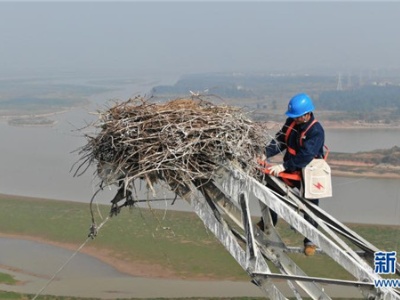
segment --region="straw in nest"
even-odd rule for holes
[[[237,167],[241,168],[253,176],[259,175],[256,157],[261,156],[268,141],[268,135],[262,124],[252,122],[242,110],[234,107],[223,105],[215,105],[210,102],[188,99],[179,99],[159,104],[151,103],[140,97],[116,104],[112,107],[99,113],[98,121],[94,125],[98,132],[94,135],[87,135],[87,144],[80,149],[80,164],[77,170],[76,174],[86,165],[85,171],[89,165],[96,164],[97,168],[97,174],[105,184],[111,184],[123,181],[126,187],[138,178],[145,178],[148,183],[153,183],[158,179],[178,183],[192,182],[197,179],[210,179],[216,169],[222,165],[233,164]]]

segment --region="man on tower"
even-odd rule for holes
[[[286,112],[287,118],[285,124],[277,133],[275,137],[266,147],[266,157],[270,158],[285,151],[282,164],[275,165],[269,168],[269,174],[278,177],[281,172],[290,173],[301,173],[301,170],[305,167],[315,158],[324,158],[324,130],[322,126],[314,117],[314,105],[311,99],[307,94],[302,93],[294,96],[290,101]],[[304,252],[307,256],[315,254],[316,247],[309,239],[304,238]],[[300,189],[302,181],[286,180],[287,184],[292,187],[296,187]],[[278,217],[274,211],[270,210],[273,226],[277,225]],[[311,224],[316,227],[319,225],[305,213],[304,218]],[[313,204],[319,205],[319,199],[309,199]],[[262,218],[258,225],[260,228],[264,229],[264,223]]]

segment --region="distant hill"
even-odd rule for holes
[[[333,176],[358,176],[365,177],[388,178],[392,179],[396,178],[400,178],[400,147],[396,146],[390,149],[370,151],[371,152],[345,153],[329,153],[328,162],[331,167]]]
[[[359,162],[376,165],[381,164],[386,164],[394,166],[400,166],[400,147],[396,146],[389,149],[381,149],[367,152],[347,153],[329,153],[329,159],[332,160]]]
[[[320,94],[318,100],[319,109],[327,110],[348,111],[365,112],[369,112],[374,110],[387,108],[392,109],[396,109],[398,114],[400,111],[400,86],[394,85],[386,85],[382,86],[376,85],[367,85],[354,89],[339,91],[325,91]]]
[[[216,96],[230,104],[245,107],[255,112],[257,120],[275,120],[276,115],[281,116],[282,112],[286,109],[288,100],[295,94],[301,92],[306,92],[312,97],[319,112],[324,112],[325,119],[331,121],[338,121],[349,120],[356,121],[360,120],[369,123],[392,124],[400,119],[400,78],[385,78],[375,77],[358,84],[346,85],[343,90],[337,90],[337,74],[325,75],[284,73],[280,74],[268,73],[205,73],[203,74],[190,74],[182,76],[175,84],[155,86],[151,92],[152,96],[161,99],[166,99],[186,97],[193,95],[203,97]]]
[[[204,95],[216,95],[224,99],[245,99],[247,100],[252,99],[257,100],[259,104],[272,106],[271,101],[279,102],[279,99],[286,99],[295,93],[301,91],[306,90],[312,93],[315,93],[335,87],[335,78],[332,76],[313,76],[301,74],[272,74],[268,73],[264,74],[240,73],[205,73],[203,74],[190,74],[182,76],[174,85],[165,85],[155,86],[152,91],[153,95],[159,97],[165,96],[184,97],[190,95],[190,91]],[[239,102],[243,105],[249,105],[249,100],[245,103]],[[283,106],[287,106],[286,100]],[[275,106],[280,104],[275,102]]]
[[[388,123],[400,119],[400,86],[391,84],[385,85],[367,85],[351,89],[340,91],[335,90],[331,91],[325,91],[321,92],[316,102],[319,110],[342,112],[341,117],[351,118],[355,118],[366,121],[373,122],[383,122]]]

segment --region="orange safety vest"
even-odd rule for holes
[[[285,134],[285,141],[286,145],[288,144],[288,140],[291,133],[296,123],[294,120],[289,126]],[[307,132],[317,121],[315,118],[306,129],[301,133],[300,138],[300,146],[302,146],[304,137]],[[295,155],[296,155],[296,150],[288,146],[287,145],[287,150],[290,154]]]
[[[298,181],[302,180],[301,179],[301,173],[300,171],[296,171],[292,173],[281,172],[279,175],[286,183],[288,183],[286,179]],[[307,132],[317,121],[315,118],[308,127],[301,133],[300,138],[300,146],[302,146],[304,137]],[[289,137],[296,123],[294,120],[289,126],[285,134],[285,143],[287,144]],[[269,165],[264,161],[259,160],[258,163],[265,167],[262,171],[266,174],[269,174]],[[290,154],[295,155],[297,154],[296,150],[288,146],[287,146],[287,150]],[[325,144],[324,148],[328,150],[324,156],[325,161],[328,157],[329,151],[328,147]]]

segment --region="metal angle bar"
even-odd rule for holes
[[[244,226],[242,220],[242,212],[238,207],[238,203],[233,202],[230,198],[223,193],[211,182],[208,182],[201,187],[208,196],[212,199],[214,204],[239,227],[244,231]],[[278,267],[278,260],[275,253],[264,247],[263,250],[263,254],[272,262]],[[260,241],[258,237],[260,234],[257,233],[255,236],[256,241],[260,244]],[[242,241],[245,242],[245,238],[241,238]],[[257,230],[257,228],[253,228],[253,230]],[[234,233],[234,229],[230,229],[233,231]]]
[[[303,253],[303,248],[299,247],[295,247],[289,246],[286,248],[286,252],[291,253]],[[356,250],[358,251],[354,251],[360,256],[364,256],[365,252],[361,250]],[[322,250],[317,248],[316,250],[316,254],[325,254]]]
[[[288,279],[288,283],[291,289],[296,293],[294,286],[292,287],[289,280],[295,280],[298,278],[308,278],[307,274],[302,271],[284,252],[274,251],[279,257],[275,263],[274,263],[277,268],[281,270],[282,274],[288,276],[293,276]],[[312,299],[324,300],[331,299],[329,295],[325,293],[324,288],[318,285],[317,281],[310,280],[310,281],[305,280],[295,281]],[[242,242],[246,241],[245,237],[235,230],[234,229],[234,233]],[[259,245],[261,252],[265,254],[264,250],[269,247]],[[259,234],[257,229],[256,236]],[[253,274],[261,274],[256,272]]]
[[[355,254],[356,257],[351,256],[340,248],[321,232],[316,229],[296,213],[285,203],[279,200],[269,189],[253,178],[245,174],[241,171],[237,169],[229,169],[221,168],[214,179],[225,193],[230,195],[234,200],[240,192],[247,189],[255,198],[260,200],[276,212],[303,235],[314,241],[325,252],[338,263],[360,280],[372,281],[375,279],[382,279],[378,275],[373,273],[371,268],[363,261],[359,262],[360,258]],[[400,299],[393,289],[385,288],[380,288],[373,291],[363,291],[376,298],[378,294],[384,294],[386,299]],[[310,212],[307,208],[306,213]],[[329,230],[326,226],[322,226]]]
[[[264,231],[260,230],[257,225],[257,235],[259,238],[260,243],[262,243],[262,249],[266,248],[270,248],[276,255],[278,259],[279,268],[282,274],[296,276],[307,276],[299,266],[286,254],[287,248],[284,242],[281,238],[272,221],[268,206],[261,202],[259,202],[264,222]],[[331,299],[321,286],[314,282],[296,281],[296,282],[312,299],[325,300]],[[282,243],[286,247],[281,247]],[[264,241],[268,238],[267,242]]]
[[[195,191],[187,186],[185,187],[175,188],[176,192],[191,205],[195,212],[203,222],[204,224],[216,237],[228,251],[232,256],[241,266],[245,270],[251,275],[253,270],[248,270],[249,263],[246,258],[246,252],[241,247],[229,228],[229,226],[222,218],[218,220],[215,215],[216,212],[211,209],[207,202],[201,200],[195,195]],[[271,280],[262,278],[254,278],[254,280],[257,284],[271,299],[282,300],[288,300],[275,285]],[[258,270],[264,270],[264,272],[269,273],[269,268],[264,260],[258,259],[256,265]],[[261,258],[261,255],[257,256]]]
[[[342,234],[345,234],[348,239],[353,241],[357,243],[357,247],[358,246],[364,250],[371,251],[369,252],[374,252],[378,250],[379,249],[354,231],[324,211],[319,207],[314,205],[313,205],[309,207],[314,211],[326,218],[325,222],[331,226],[334,230],[336,230]]]
[[[275,289],[275,287],[270,279],[254,276],[252,272],[256,269],[263,268],[265,265],[268,270],[270,269],[264,260],[261,260],[262,256],[260,252],[257,248],[253,248],[256,249],[254,259],[250,260],[247,254],[247,265],[242,269],[245,269],[253,279],[253,283],[254,283],[258,286],[265,292],[271,296],[271,290],[276,294],[272,295],[272,299],[281,299],[280,297],[284,295],[279,295]],[[207,183],[202,184],[200,189],[214,214],[218,221],[227,227],[229,227],[230,233],[236,238],[240,240],[245,243],[247,242],[245,238],[241,235],[234,229],[229,226],[221,216],[215,204],[216,202],[221,204],[220,200],[223,195],[220,191],[214,189],[210,190],[207,186],[210,187],[210,182],[205,182]],[[240,220],[239,219],[240,212],[229,205],[225,203],[224,207],[229,207],[237,213],[236,221]],[[238,224],[243,230],[243,222],[239,221]],[[211,196],[216,194],[219,196],[215,198],[211,198]],[[252,236],[253,241],[255,236]],[[250,251],[247,250],[246,254]],[[252,229],[252,226],[248,227]],[[258,262],[260,265],[258,266]]]
[[[363,243],[355,237],[346,231],[341,228],[336,227],[335,224],[328,223],[327,221],[323,221],[326,225],[337,233],[341,235],[346,238],[355,245],[362,249],[358,251],[354,250],[354,252],[363,257],[367,257],[367,256],[372,254],[372,257],[375,251],[372,252],[371,248],[367,247],[366,244]]]
[[[334,239],[336,243],[342,247],[345,252],[346,253],[352,257],[359,265],[358,267],[364,269],[369,274],[371,274],[372,269],[371,268],[368,264],[357,255],[353,249],[352,249],[341,239],[321,220],[307,207],[300,207],[305,204],[297,197],[292,197],[292,199],[297,205],[299,207],[306,213],[328,234]],[[312,206],[316,207],[317,206],[310,203],[308,203],[307,206]],[[350,272],[358,278],[354,273],[349,270]]]
[[[359,236],[354,232],[350,229],[336,220],[332,217],[327,213],[326,213],[317,206],[313,205],[308,208],[315,213],[314,209],[318,209],[322,212],[317,214],[318,217],[325,216],[326,214],[326,218],[322,218],[321,220],[324,224],[337,233],[338,233],[346,238],[355,245],[362,249],[362,252],[358,251],[353,251],[358,254],[362,253],[362,256],[366,256],[366,254],[370,254],[374,252],[371,247],[377,250],[377,248]],[[290,199],[289,197],[297,197],[306,205],[308,204],[295,194],[291,195],[288,191],[287,195],[288,197],[285,197],[278,198],[283,201],[289,205],[294,209],[300,209],[295,202]]]
[[[286,274],[302,276],[307,276],[285,252],[287,248],[274,228],[272,226],[268,236],[256,226],[254,227],[255,235],[255,239],[259,248],[263,255],[267,257],[276,267]],[[202,187],[210,197],[212,197],[213,201],[219,208],[223,212],[241,228],[244,229],[243,224],[240,219],[241,213],[239,209],[230,198],[223,193],[211,182],[208,182]],[[301,288],[310,296],[314,299],[331,299],[324,291],[322,287],[315,283],[311,282],[298,282]],[[243,242],[246,241],[245,237],[233,229],[233,233]]]
[[[353,249],[349,247],[349,245],[344,242],[341,238],[326,225],[325,222],[318,218],[309,208],[311,206],[315,207],[317,206],[310,203],[305,204],[299,197],[293,196],[293,194],[290,194],[292,202],[293,200],[299,209],[300,208],[303,212],[308,214],[321,228],[325,230],[325,232],[331,236],[335,242],[343,248],[346,252],[349,255],[355,260],[357,261],[359,265],[366,269],[370,274],[371,270],[371,267],[355,253]],[[280,195],[274,191],[279,199],[284,198]],[[305,235],[305,236],[313,241],[315,240],[309,237],[310,236]],[[289,189],[288,194],[291,193]]]
[[[281,274],[273,273],[255,273],[256,275],[263,276],[271,278],[280,279],[285,279],[297,281],[306,281],[323,283],[328,284],[332,284],[358,287],[363,286],[370,287],[374,287],[374,283],[368,282],[357,281],[343,280],[316,277],[304,276],[297,276]]]
[[[381,277],[373,272],[370,266],[366,264],[365,260],[361,260],[360,256],[356,255],[355,251],[346,244],[335,234],[327,227],[325,222],[319,219],[312,213],[308,207],[318,207],[312,203],[306,202],[307,207],[302,207],[302,210],[309,215],[332,237],[345,249],[342,253],[349,255],[353,258],[355,258],[358,263],[358,268],[352,269],[351,267],[349,270],[343,262],[337,261],[334,256],[329,255],[351,273],[355,276],[361,280],[368,280],[364,277],[359,278],[356,274],[362,270],[366,269],[368,273],[370,282],[374,279],[380,279]],[[391,288],[377,288],[371,292],[371,289],[366,289],[361,286],[360,287],[366,297],[367,298],[371,297],[371,293],[375,295],[372,297],[380,297],[380,295],[384,294],[386,299],[400,299],[397,291]],[[291,194],[290,189],[287,193],[292,195],[291,199],[297,204],[300,208],[303,203],[297,195]]]
[[[267,177],[267,182],[273,182],[273,184],[280,188],[282,192],[286,193],[288,197],[281,198],[285,201],[294,207],[298,207],[292,199],[298,199],[317,215],[317,216],[323,220],[325,224],[331,228],[331,229],[345,237],[355,245],[364,250],[363,255],[358,256],[362,256],[371,263],[374,257],[374,253],[380,251],[378,248],[351,229],[318,206],[314,204],[302,199],[300,195],[295,193],[291,189],[287,189],[286,185],[276,177]],[[400,276],[400,263],[396,263],[396,274]],[[353,251],[358,254],[360,254],[356,251]]]
[[[253,227],[251,221],[250,211],[248,203],[248,200],[244,193],[243,193],[239,195],[239,200],[242,210],[242,218],[245,232],[246,236],[246,247],[247,257],[248,261],[251,261],[255,259],[256,254],[255,249],[256,247],[254,239]]]
[[[281,238],[273,223],[271,216],[269,207],[264,204],[263,202],[259,201],[261,211],[264,224],[264,230],[258,230],[257,233],[260,238],[260,242],[267,247],[272,249],[278,258],[279,268],[283,274],[289,275],[300,276],[308,276],[303,270],[299,268],[295,262],[286,254],[287,248],[285,244]],[[321,286],[314,282],[296,281],[296,282],[312,299],[325,300],[332,299],[325,292]],[[265,238],[268,238],[268,240],[273,242],[269,244],[265,243]],[[282,244],[285,245],[285,248],[279,246]]]
[[[254,240],[253,226],[251,222],[250,210],[249,208],[248,199],[243,192],[242,194],[239,195],[239,200],[242,210],[242,218],[245,230],[246,238],[246,248],[248,256],[248,259],[250,262],[254,260],[255,254],[254,248],[256,247]],[[287,282],[289,287],[291,288],[297,300],[301,300],[302,298],[300,294],[297,290],[293,283],[289,279]],[[277,256],[278,261],[279,265],[278,267],[283,271],[281,265],[279,252]],[[322,300],[322,296],[319,296],[318,299]],[[253,272],[252,275],[256,275]]]
[[[299,200],[310,209],[312,210],[314,214],[317,213],[317,216],[323,220],[334,230],[342,234],[346,233],[346,238],[356,243],[356,245],[363,249],[372,252],[376,252],[377,248],[358,234],[352,230],[332,216],[320,208],[320,207],[313,204],[302,199],[300,195],[298,195],[285,187],[285,184],[275,177],[267,177],[268,181],[273,181],[282,191],[286,193],[289,199],[285,198],[281,199],[285,201],[291,200],[290,203],[295,207],[297,207],[296,203],[292,200],[294,198]]]
[[[291,280],[287,280],[287,283],[288,285],[292,290],[297,300],[302,300],[302,298],[300,294],[296,288]],[[322,298],[320,299],[322,300]]]
[[[328,226],[333,230],[338,233],[344,236],[352,242],[359,247],[368,251],[375,252],[371,249],[377,249],[376,247],[364,239],[356,233],[349,228],[321,209],[320,207],[307,202],[308,201],[304,200],[299,196],[289,191],[286,195],[290,198],[285,197],[281,199],[287,202],[295,208],[299,208],[296,204],[291,198],[295,197],[299,200],[305,205],[315,214]],[[273,178],[277,181],[278,179]]]
[[[344,256],[342,250],[337,247],[331,240],[326,237],[289,207],[269,190],[260,183],[243,173],[236,170],[233,172],[228,172],[224,171],[226,178],[216,178],[216,182],[220,184],[223,190],[229,191],[229,194],[236,195],[241,191],[245,189],[243,185],[247,185],[247,188],[251,191],[253,195],[273,210],[301,233],[319,244],[323,241],[328,254],[332,255],[336,260],[341,259],[348,261],[350,265],[354,265],[358,268],[353,259],[348,256]],[[364,270],[361,271],[363,277],[368,278],[369,274]],[[336,249],[337,254],[332,251],[331,249]]]
[[[213,199],[213,203],[227,216],[239,227],[243,230],[245,230],[242,220],[242,212],[238,207],[238,203],[233,202],[230,198],[220,191],[211,181],[201,187],[208,196]],[[278,267],[279,267],[278,259],[275,253],[269,249],[263,247],[262,249],[265,256]],[[232,232],[243,242],[247,241],[242,235],[231,228]],[[252,228],[257,232],[255,235],[255,239],[260,247],[260,241],[259,237],[260,233],[258,233],[257,228]]]
[[[347,238],[364,251],[364,256],[372,263],[373,261],[374,253],[381,251],[381,250],[371,243],[339,221],[324,211],[319,207],[312,204],[310,206],[311,210],[316,210],[319,214],[327,218],[329,220],[325,221],[330,225],[332,229],[338,232]],[[400,265],[397,261],[396,266],[396,274],[400,276]]]

